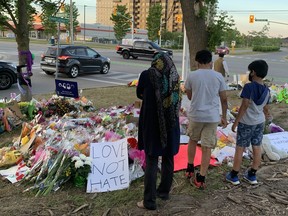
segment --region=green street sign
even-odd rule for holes
[[[61,23],[67,23],[70,21],[68,19],[60,17],[56,17],[52,16],[48,18],[50,19],[49,20]]]
[[[255,19],[255,21],[263,21],[267,22],[269,20],[267,19]]]

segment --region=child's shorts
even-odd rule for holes
[[[215,147],[217,143],[217,139],[216,135],[217,127],[219,123],[217,122],[210,123],[206,122],[195,122],[189,121],[189,126],[187,132],[187,133],[191,140],[198,142],[200,139],[201,141],[201,146],[207,147],[210,148],[215,148]]]
[[[252,147],[253,146],[257,146],[261,145],[263,137],[263,134],[265,123],[261,123],[256,125],[250,125],[244,124],[239,122],[237,129],[237,138],[236,145],[242,147],[249,147],[251,142]]]

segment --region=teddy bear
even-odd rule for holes
[[[282,150],[281,150],[277,148],[273,145],[271,145],[271,143],[268,137],[264,135],[263,138],[261,147],[262,155],[262,156],[266,155],[267,156],[269,160],[274,161],[279,161],[281,159],[288,158],[288,153],[286,151]],[[252,152],[252,148],[250,145],[249,150],[251,152]]]

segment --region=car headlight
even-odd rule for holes
[[[111,59],[110,61],[110,58],[107,58],[107,59],[110,64]]]

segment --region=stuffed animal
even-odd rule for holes
[[[288,153],[286,151],[277,149],[275,146],[271,145],[270,141],[265,135],[263,138],[262,144],[262,148],[270,160],[277,161],[281,159],[287,158],[288,157]]]
[[[268,137],[264,135],[263,137],[262,144],[262,153],[263,157],[265,155],[270,159],[268,160],[275,161],[279,161],[281,159],[288,158],[288,153],[283,150],[280,150],[275,147],[276,146],[271,145],[271,143]],[[251,152],[252,152],[252,148],[250,145],[249,150]]]

